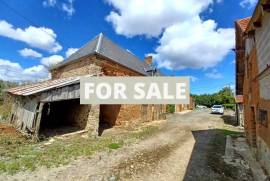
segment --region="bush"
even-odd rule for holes
[[[175,111],[175,105],[167,105],[167,109],[166,107],[167,111],[167,113],[174,113]]]
[[[12,101],[10,96],[6,95],[3,103],[4,104],[0,104],[0,121],[6,121],[10,118],[11,114],[12,105]]]
[[[223,104],[224,108],[227,109],[235,110],[235,104]]]

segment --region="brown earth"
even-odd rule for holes
[[[225,151],[226,134],[237,134],[240,130],[223,122],[227,122],[227,118],[231,118],[232,112],[226,112],[226,116],[216,115],[212,115],[208,109],[195,111],[185,114],[176,114],[170,115],[167,121],[160,123],[160,130],[153,135],[135,143],[124,147],[117,150],[100,152],[90,158],[82,158],[75,160],[69,165],[51,169],[43,168],[33,172],[22,172],[12,176],[0,176],[0,180],[61,180],[65,181],[72,180],[143,180],[159,180],[163,181],[188,180],[253,180],[249,170],[235,167],[225,164],[222,157]]]

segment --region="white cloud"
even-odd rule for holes
[[[0,78],[1,80],[10,81],[20,82],[31,81],[38,81],[43,80],[48,78],[49,74],[48,70],[42,65],[39,65],[31,67],[24,69],[17,63],[15,63],[9,60],[0,59]]]
[[[198,77],[193,76],[189,76],[189,77],[192,82],[195,82],[200,79],[196,78]]]
[[[223,76],[220,72],[219,73],[217,69],[213,69],[212,71],[205,74],[206,76],[207,77],[213,79],[219,79],[223,78]]]
[[[24,48],[24,49],[17,51],[19,52],[21,56],[26,57],[41,58],[42,56],[42,54],[38,53],[38,52],[28,48]]]
[[[122,0],[106,0],[109,4],[115,7],[115,10],[110,12],[110,14],[106,18],[107,21],[112,23],[117,33],[130,37],[137,35],[144,35],[156,37],[160,35],[163,29],[175,24],[189,19],[193,17],[208,7],[208,5],[212,3],[212,0],[173,0],[139,0],[141,1],[135,0],[124,1]]]
[[[62,10],[67,13],[68,16],[72,16],[75,12],[74,5],[73,7],[74,0],[67,0],[67,3],[62,3]]]
[[[27,43],[28,45],[32,47],[37,48],[51,52],[56,52],[61,51],[62,47],[56,40],[57,35],[55,34],[53,30],[48,28],[42,27],[38,27],[30,26],[24,29],[12,27],[14,26],[3,20],[0,20],[0,36],[8,37],[9,38]]]
[[[66,52],[66,54],[65,52],[66,58],[67,58],[73,54],[80,49],[76,48],[69,48]]]
[[[250,9],[254,7],[258,2],[258,0],[243,0],[240,2],[240,6],[244,8],[249,8]]]
[[[128,37],[139,35],[144,35],[148,37],[161,37],[159,41],[159,45],[153,54],[154,60],[158,65],[160,69],[162,67],[169,69],[200,68],[206,68],[213,67],[219,63],[231,50],[234,47],[235,35],[233,28],[218,28],[217,23],[213,20],[202,20],[199,15],[204,11],[208,10],[209,6],[215,2],[220,4],[223,0],[199,0],[201,1],[193,0],[185,1],[187,0],[143,0],[139,1],[135,0],[126,1],[120,0],[105,0],[115,8],[106,18],[106,20],[112,23],[114,28],[117,33]]]
[[[41,61],[41,63],[47,67],[50,67],[59,63],[63,61],[64,59],[62,56],[58,55],[53,55],[51,56],[42,58]]]
[[[194,18],[189,20],[182,23],[176,24],[172,26],[167,28],[164,33],[160,40],[160,45],[156,49],[156,53],[152,56],[154,56],[154,60],[158,63],[159,67],[163,67],[169,69],[199,68],[206,68],[213,67],[223,60],[223,58],[230,52],[234,45],[234,29],[217,29],[217,24],[212,20],[202,21],[198,16]]]
[[[232,64],[236,64],[236,60],[234,60],[230,63]]]
[[[55,0],[44,0],[43,2],[43,6],[48,7],[54,7],[56,5],[57,1]]]
[[[66,0],[60,4],[58,1],[59,0],[44,0],[43,2],[43,6],[46,7],[55,7],[64,12],[70,17],[75,13],[74,2],[76,0]]]

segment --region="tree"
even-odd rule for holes
[[[222,89],[217,93],[211,94],[193,95],[192,95],[195,100],[195,104],[198,105],[204,105],[208,107],[212,107],[214,105],[232,105],[236,102],[234,102],[233,90],[229,87],[226,87]]]

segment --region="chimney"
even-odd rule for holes
[[[151,56],[146,56],[145,58],[145,62],[149,65],[153,64],[152,63],[153,57]]]

